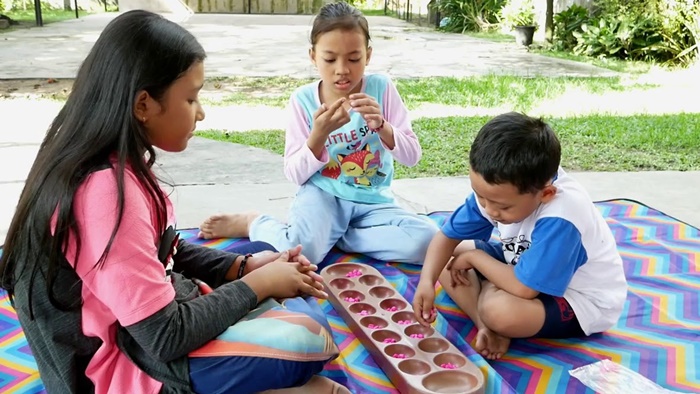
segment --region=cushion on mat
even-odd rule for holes
[[[438,289],[436,303],[439,313],[435,328],[480,367],[487,379],[487,393],[594,393],[569,374],[569,370],[604,359],[609,359],[639,373],[667,389],[685,392],[700,392],[700,373],[696,361],[700,354],[700,230],[634,201],[616,200],[595,203],[614,232],[629,282],[629,292],[623,315],[617,324],[609,331],[583,339],[563,340],[514,340],[508,353],[499,361],[487,362],[467,345],[476,333],[472,323],[455,305],[442,289]],[[323,374],[347,386],[355,393],[397,393],[391,383],[327,301],[319,301],[330,323],[334,339],[341,351],[340,356],[326,366]],[[0,393],[13,389],[21,393],[36,393],[42,389],[35,365],[13,311],[4,295],[0,294]],[[412,300],[421,267],[403,264],[379,262],[360,255],[345,254],[333,249],[321,266],[344,260],[373,264],[407,300]],[[196,230],[182,230],[182,238],[218,249],[226,249],[248,241],[244,240],[222,240],[206,241],[196,239]],[[440,224],[450,213],[439,212],[429,215]]]

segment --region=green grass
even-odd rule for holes
[[[395,79],[397,88],[408,108],[413,110],[425,104],[444,105],[481,109],[506,108],[528,112],[546,102],[551,102],[564,95],[579,94],[590,94],[603,95],[607,92],[619,92],[631,89],[650,89],[658,86],[653,84],[638,84],[621,77],[529,77],[489,75],[463,78],[443,77],[436,77],[405,79]],[[312,80],[286,77],[262,78],[238,78],[211,78],[206,80],[204,92],[200,97],[204,106],[261,105],[282,108],[286,105],[292,92],[298,87]]]
[[[277,77],[261,78],[241,77],[228,77],[208,78],[205,86],[209,89],[219,89],[226,88],[234,91],[223,96],[214,99],[202,98],[202,103],[206,105],[220,106],[237,105],[263,105],[277,107],[284,107],[287,103],[291,94],[296,88],[312,81],[312,79],[302,79],[283,76]]]
[[[557,51],[545,48],[532,47],[531,52],[550,57],[575,61],[577,62],[590,64],[599,67],[623,73],[632,74],[642,74],[648,72],[655,66],[653,63],[638,61],[625,61],[617,59],[594,58],[585,56],[581,56],[568,52]]]
[[[4,12],[6,13],[3,14],[20,23],[20,26],[13,25],[8,29],[0,30],[0,33],[15,30],[18,28],[30,26],[36,26],[36,21],[34,7],[30,9]],[[75,19],[75,11],[70,11],[42,8],[42,19],[44,24],[47,24],[70,19]],[[79,15],[84,17],[88,13],[84,11],[79,11]]]
[[[414,109],[426,103],[485,108],[508,107],[518,110],[525,111],[536,106],[541,102],[555,99],[570,90],[599,94],[611,91],[621,91],[632,88],[651,88],[656,85],[629,84],[621,77],[529,77],[488,75],[484,76],[463,78],[441,77],[434,77],[414,79],[396,79],[395,83],[408,109]],[[215,83],[234,85],[235,92],[228,94],[221,98],[202,100],[205,105],[235,105],[254,104],[281,107],[285,106],[293,89],[311,80],[302,80],[284,77],[274,78],[247,78],[210,80]]]
[[[387,9],[386,15],[384,10],[383,8],[381,9],[360,9],[361,12],[366,16],[395,16],[395,14],[391,9]]]
[[[490,75],[486,76],[463,78],[437,77],[397,80],[397,87],[404,101],[409,109],[415,108],[425,103],[441,104],[468,107],[490,108],[507,107],[520,111],[526,111],[544,101],[552,100],[570,90],[598,94],[610,91],[622,91],[632,88],[651,88],[656,85],[630,85],[626,83],[619,77],[536,77],[528,78],[516,76],[503,76]]]
[[[264,94],[253,92],[235,92],[229,94],[223,98],[219,99],[213,99],[203,98],[200,100],[203,105],[218,106],[241,105],[259,105],[275,107],[284,107],[288,101],[290,94]]]
[[[546,119],[558,134],[562,144],[562,164],[567,170],[590,171],[700,170],[700,157],[697,153],[700,149],[700,114],[675,114],[671,115],[637,115],[628,117],[595,115],[570,118],[560,118]],[[467,158],[470,145],[478,130],[490,118],[486,117],[450,117],[446,118],[422,119],[413,122],[414,129],[420,140],[423,150],[423,157],[417,166],[411,168],[396,164],[396,178],[466,175],[468,171]],[[276,130],[226,133],[207,131],[199,134],[208,138],[257,147],[282,155],[284,147],[284,131]]]
[[[491,31],[469,32],[468,31],[463,34],[471,37],[485,39],[492,41],[499,42],[506,42],[511,43],[515,42],[515,38],[511,35],[503,33],[496,31]]]

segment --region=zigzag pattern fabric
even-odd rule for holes
[[[439,313],[436,328],[480,367],[487,379],[486,393],[594,393],[569,374],[569,370],[606,358],[630,368],[667,389],[683,392],[700,392],[700,327],[700,230],[634,201],[616,200],[596,203],[613,231],[624,262],[630,288],[623,316],[612,330],[585,339],[565,340],[514,340],[507,355],[499,361],[487,362],[469,346],[476,333],[472,323],[440,288],[436,300]],[[393,393],[397,391],[363,346],[327,301],[320,301],[332,326],[334,339],[341,349],[341,356],[326,367],[324,374],[346,385],[355,393]],[[17,393],[40,393],[43,389],[34,361],[9,302],[4,294],[0,294],[0,392]],[[345,254],[334,249],[321,266],[340,261],[352,261],[373,264],[407,300],[411,301],[421,267],[376,261],[360,255]],[[183,230],[182,235],[184,239],[218,249],[227,249],[248,241],[244,240],[197,241],[194,230]],[[440,212],[429,215],[441,224],[450,213]]]

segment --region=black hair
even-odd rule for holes
[[[559,140],[549,125],[541,119],[533,118],[521,113],[511,112],[496,116],[485,124],[479,131],[470,149],[469,162],[472,170],[479,174],[488,184],[498,184],[509,183],[517,187],[520,193],[533,193],[543,189],[555,176],[559,168],[561,157],[561,149]]]
[[[366,41],[366,45],[368,46],[371,38],[370,37],[368,22],[364,15],[356,8],[344,1],[328,3],[321,7],[318,13],[314,19],[310,37],[312,47],[316,46],[319,36],[325,33],[339,29],[344,30],[353,30],[358,29],[364,34]]]
[[[26,181],[7,235],[0,263],[0,286],[7,290],[12,301],[15,285],[22,275],[28,275],[30,317],[32,287],[38,274],[45,278],[49,300],[54,307],[65,310],[69,307],[57,301],[53,288],[71,238],[75,242],[77,263],[80,250],[81,230],[75,220],[74,197],[78,188],[90,173],[103,168],[111,168],[115,175],[117,190],[116,223],[107,246],[95,264],[98,269],[108,254],[122,220],[124,208],[124,177],[127,164],[152,200],[156,210],[154,217],[159,231],[164,231],[167,223],[166,198],[151,167],[155,161],[155,152],[144,128],[134,114],[138,93],[145,91],[159,102],[169,87],[195,64],[206,59],[205,51],[192,34],[179,25],[151,12],[135,9],[118,16],[106,26],[79,69],[68,99],[48,129]],[[56,220],[53,235],[51,221],[54,214]]]

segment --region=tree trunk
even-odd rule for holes
[[[553,42],[554,27],[553,24],[553,16],[554,12],[553,10],[554,6],[553,4],[554,0],[546,0],[546,8],[545,31],[545,41],[550,44]]]
[[[72,9],[72,5],[71,0],[65,0],[63,1],[64,5],[64,10],[67,11],[71,11]]]

